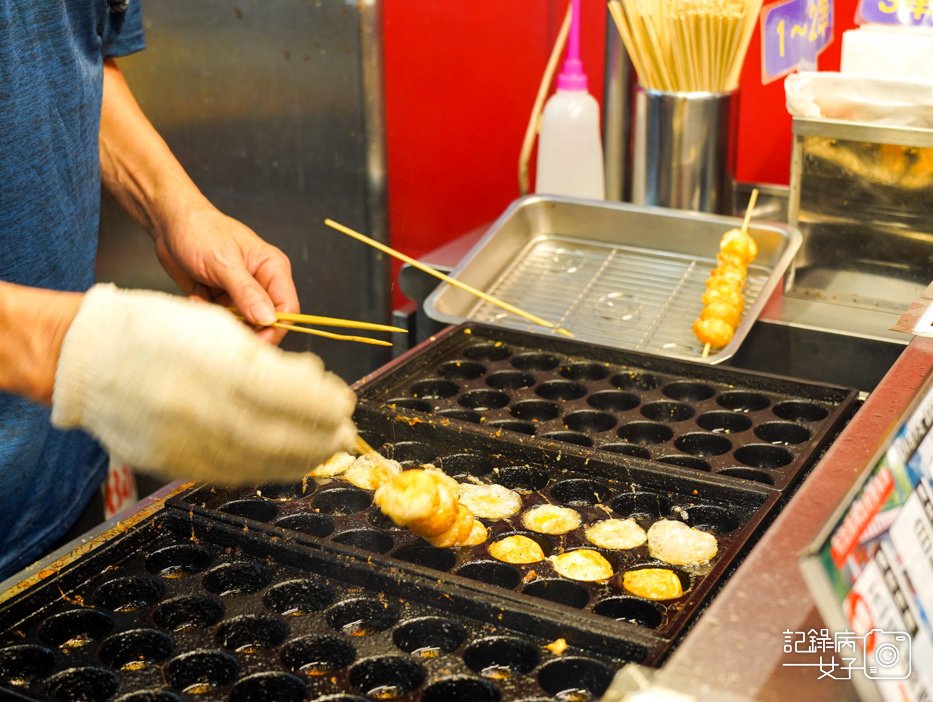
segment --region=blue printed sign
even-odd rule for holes
[[[817,58],[832,41],[834,14],[833,0],[786,0],[766,7],[761,18],[762,47],[762,83],[767,84],[799,68],[816,69]],[[899,2],[905,0],[882,0],[888,2]],[[929,2],[933,0],[915,0]]]
[[[922,26],[933,27],[933,0],[860,0],[858,7],[857,18],[858,24],[883,24],[907,26]]]

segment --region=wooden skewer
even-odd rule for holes
[[[454,279],[427,265],[335,221],[328,218],[323,221],[328,226],[414,267],[457,288],[476,296],[487,302],[538,325],[553,329],[557,333],[573,338],[573,334],[569,331],[490,295],[461,281]]]
[[[393,346],[390,342],[372,338],[352,335],[345,335],[283,323],[277,323],[270,325],[275,328],[337,340],[354,342],[387,347]]]
[[[751,217],[758,198],[759,192],[758,188],[754,188],[751,194],[749,202],[741,230],[743,233],[747,233]]]
[[[702,358],[707,358],[709,354],[711,348],[711,344],[710,343],[706,343],[703,350],[702,354]]]
[[[277,322],[315,324],[319,325],[363,330],[407,333],[408,330],[399,327],[375,323],[324,316],[282,312],[275,312]],[[242,318],[242,315],[236,307],[226,307],[229,311]]]

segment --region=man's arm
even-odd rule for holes
[[[274,310],[298,312],[298,302],[288,259],[279,249],[264,242],[250,228],[218,211],[198,189],[140,109],[115,60],[107,59],[104,66],[104,86],[100,133],[101,175],[103,185],[153,237],[160,262],[185,293],[227,304],[235,304],[254,324],[268,324],[274,321]],[[278,341],[283,333],[270,328],[261,333],[270,340]]]
[[[36,402],[47,405],[51,403],[55,371],[64,337],[77,312],[83,296],[77,293],[55,292],[0,282],[0,389],[26,397]]]

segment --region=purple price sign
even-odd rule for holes
[[[832,40],[834,11],[833,0],[785,0],[765,8],[761,20],[762,48],[762,83],[767,84],[799,68],[816,69],[817,58]],[[888,2],[897,2],[905,0],[882,0]],[[927,2],[932,0],[915,0]]]
[[[860,0],[858,7],[857,18],[857,24],[882,24],[908,26],[922,26],[933,27],[933,0]]]

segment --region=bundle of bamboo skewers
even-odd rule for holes
[[[730,92],[737,88],[742,66],[763,0],[610,0],[609,8],[638,76],[641,87],[667,92]]]

